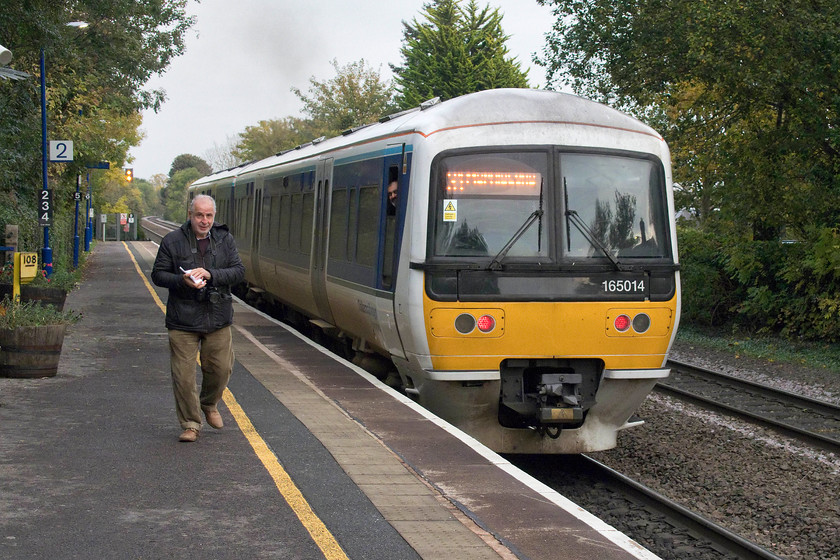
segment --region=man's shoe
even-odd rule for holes
[[[194,442],[198,439],[199,433],[198,429],[192,428],[188,428],[183,431],[179,438],[179,442]]]
[[[216,429],[220,429],[224,426],[222,418],[220,414],[216,409],[211,411],[205,411],[205,417],[208,424],[212,427]]]

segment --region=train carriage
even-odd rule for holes
[[[397,371],[406,394],[500,453],[578,453],[615,447],[617,432],[640,422],[629,420],[657,380],[669,374],[663,367],[678,324],[680,295],[669,151],[663,139],[651,128],[618,111],[573,95],[535,90],[502,89],[479,92],[440,103],[433,102],[330,139],[322,139],[264,160],[199,179],[190,192],[216,196],[220,219],[232,227],[248,270],[247,283],[264,298],[283,304],[328,331],[346,338],[360,358],[384,357]],[[389,184],[397,194],[395,205],[388,198]]]

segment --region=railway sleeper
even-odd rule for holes
[[[535,427],[543,434],[545,428],[575,428],[582,425],[587,412],[595,403],[595,397],[603,371],[603,363],[599,360],[543,359],[509,359],[503,361],[500,368],[501,386],[499,421],[503,426],[515,428]]]

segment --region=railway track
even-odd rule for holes
[[[143,217],[140,225],[144,232],[147,239],[151,240],[159,244],[163,237],[168,233],[181,225],[163,219],[158,217]]]
[[[721,412],[734,415],[777,431],[833,453],[840,453],[840,406],[804,397],[763,385],[676,361],[668,361],[673,373],[670,378],[657,384],[655,390]]]
[[[511,462],[640,543],[663,559],[700,558],[705,560],[728,559],[755,560],[778,560],[780,557],[597,461],[584,455],[576,456],[507,456]]]

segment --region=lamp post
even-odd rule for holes
[[[90,172],[88,171],[86,175],[87,183],[86,205],[85,220],[86,225],[85,231],[84,252],[90,252],[90,245],[92,238],[92,219],[91,215],[92,201],[92,197],[90,179]]]
[[[75,197],[75,207],[74,230],[74,240],[73,263],[73,267],[74,269],[78,268],[79,254],[79,240],[80,242],[79,233],[79,209],[81,193],[80,191],[81,187],[81,173],[77,173],[77,179]]]
[[[41,107],[42,149],[42,196],[46,196],[49,201],[48,174],[47,133],[46,92],[45,63],[44,48],[40,48],[40,58],[39,63],[40,69]],[[44,225],[44,246],[42,252],[42,261],[44,270],[47,277],[51,276],[53,265],[53,253],[52,249],[49,245],[49,224]],[[65,24],[68,26],[82,29],[88,26],[87,22],[75,21]],[[39,205],[43,204],[39,199]]]
[[[44,51],[43,46],[40,50],[40,78],[41,100],[42,153],[42,196],[48,192],[48,168],[47,145],[47,128],[46,105],[45,68]],[[45,272],[48,277],[52,274],[52,250],[49,246],[49,225],[44,225],[44,246],[42,250],[42,261]],[[39,206],[43,203],[39,199]]]

